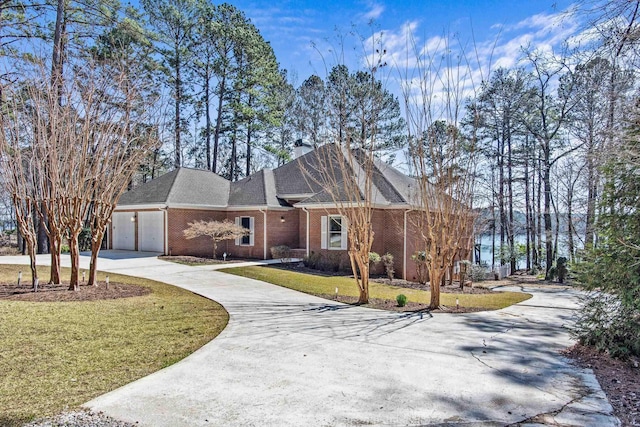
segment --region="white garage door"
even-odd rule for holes
[[[128,250],[135,250],[135,223],[131,221],[133,214],[132,212],[120,212],[122,213],[115,212],[112,217],[113,243],[113,249]]]
[[[152,212],[138,212],[138,249],[141,251],[156,252],[164,253],[164,213],[159,211]]]

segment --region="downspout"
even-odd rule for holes
[[[306,256],[309,257],[309,251],[310,247],[309,238],[309,228],[310,214],[306,207],[302,207],[302,209],[306,214],[307,221],[306,222]]]
[[[407,214],[412,210],[405,210],[404,213],[404,228],[403,232],[404,236],[403,241],[403,280],[407,280]]]
[[[261,209],[258,211],[263,213],[263,259],[266,260],[267,258],[267,213],[266,209]]]
[[[169,255],[168,236],[168,206],[164,206],[166,207],[160,209],[164,212],[164,253],[165,255]]]

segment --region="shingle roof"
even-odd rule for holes
[[[119,200],[119,205],[128,205],[147,204],[166,203],[171,189],[180,169],[177,169],[161,176],[122,194]]]
[[[337,182],[342,182],[345,178],[337,160],[332,158],[342,152],[332,145],[325,145],[290,162],[274,170],[264,169],[239,181],[233,183],[209,171],[186,168],[180,168],[161,176],[122,195],[118,205],[166,204],[170,205],[220,207],[262,207],[290,207],[286,200],[296,201],[304,198],[300,205],[332,203],[334,198],[322,185],[321,175],[326,164]],[[412,193],[415,189],[415,181],[382,161],[373,159],[373,200],[376,205],[386,205],[411,203]],[[356,152],[357,165],[353,165],[353,175],[358,181],[362,181],[362,174],[368,161],[363,153]],[[340,197],[346,201],[349,197],[342,191]],[[360,183],[361,188],[360,197],[364,194]]]
[[[118,205],[165,204],[198,206],[225,207],[228,203],[230,182],[216,174],[210,171],[185,168],[179,168],[123,194]]]
[[[312,151],[279,167],[273,171],[276,193],[279,197],[286,198],[291,195],[312,194],[322,191],[322,187],[311,178],[316,175],[319,168],[319,163],[316,151]],[[322,149],[321,146],[318,150]],[[311,176],[305,175],[310,174]]]
[[[414,193],[416,190],[416,183],[415,179],[406,175],[394,168],[377,159],[374,160],[376,172],[374,175],[374,183],[391,203],[411,203],[414,197]]]

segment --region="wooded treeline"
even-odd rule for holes
[[[30,78],[33,68],[51,67],[47,79],[60,86],[66,68],[80,69],[95,61],[115,61],[149,84],[146,96],[162,95],[164,107],[154,121],[160,142],[139,169],[132,183],[147,181],[175,167],[186,166],[208,169],[234,181],[264,167],[277,166],[290,160],[295,140],[303,139],[315,146],[334,140],[363,145],[370,139],[370,129],[375,121],[378,148],[398,151],[410,143],[399,101],[381,81],[372,82],[371,70],[350,70],[344,65],[335,65],[324,79],[314,74],[297,85],[286,70],[280,68],[271,46],[242,11],[229,4],[214,5],[207,0],[143,0],[138,11],[115,0],[66,0],[35,2],[8,0],[0,3],[0,45],[4,68],[0,82],[1,94]],[[600,170],[624,127],[636,90],[632,43],[635,27],[634,2],[626,6],[584,3],[582,13],[594,22],[583,29],[595,29],[601,36],[583,46],[553,54],[523,47],[518,67],[495,69],[464,104],[460,119],[433,118],[426,133],[446,145],[452,133],[473,133],[485,158],[475,193],[486,196],[475,205],[489,207],[477,231],[492,234],[496,243],[492,265],[511,264],[512,270],[521,259],[529,270],[550,269],[561,250],[573,261],[579,250],[597,243],[595,226],[603,184]],[[39,227],[38,252],[47,252],[44,227]],[[596,21],[615,9],[619,20]],[[525,245],[516,244],[517,235],[526,235]],[[406,165],[411,165],[412,152],[407,153]]]

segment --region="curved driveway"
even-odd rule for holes
[[[558,352],[572,343],[566,328],[575,312],[578,293],[564,287],[524,288],[535,297],[517,305],[499,311],[457,315],[398,314],[339,304],[255,280],[228,275],[207,267],[190,267],[161,261],[153,256],[106,251],[100,260],[100,270],[144,277],[179,286],[220,302],[230,313],[229,325],[217,338],[178,363],[90,401],[86,406],[123,420],[154,427],[205,426],[458,425],[498,426],[513,425],[614,426],[619,424],[591,371],[574,367]],[[25,257],[0,257],[0,263],[25,262]]]

